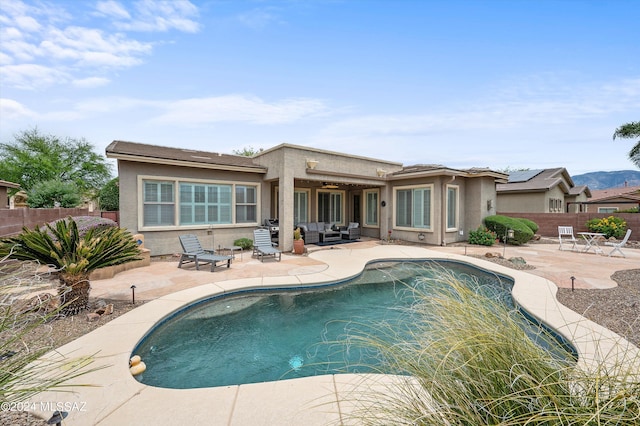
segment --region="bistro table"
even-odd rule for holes
[[[585,248],[581,251],[585,253],[593,248],[594,252],[600,254],[604,254],[603,250],[600,247],[598,242],[599,238],[604,236],[604,233],[586,232],[579,232],[578,234],[582,236],[585,241]]]

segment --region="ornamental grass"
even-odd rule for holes
[[[428,280],[428,292],[417,289],[419,301],[412,306],[410,315],[415,319],[409,334],[393,325],[379,324],[373,333],[368,332],[359,336],[350,336],[350,344],[362,345],[377,353],[384,364],[378,371],[400,373],[391,380],[379,380],[353,403],[358,407],[347,423],[383,425],[640,425],[640,360],[637,353],[629,359],[614,361],[591,361],[589,371],[579,366],[572,351],[560,345],[552,345],[553,351],[545,343],[554,337],[541,327],[534,335],[522,325],[526,319],[518,308],[507,305],[481,290],[481,286],[469,286],[443,270]]]

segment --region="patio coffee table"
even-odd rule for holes
[[[339,231],[325,231],[319,233],[320,241],[321,242],[328,242],[341,240],[341,235]]]

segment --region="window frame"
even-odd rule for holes
[[[446,211],[445,218],[446,232],[453,232],[459,230],[460,216],[460,186],[458,185],[447,184],[445,187],[446,195]],[[454,226],[450,226],[449,219],[450,209],[450,204],[449,191],[454,189],[455,193],[455,207],[454,218],[455,222]]]
[[[434,189],[435,185],[431,183],[429,184],[425,184],[401,186],[393,187],[393,196],[394,206],[392,214],[393,218],[392,222],[394,229],[416,232],[435,232],[434,225],[434,196],[435,198]],[[399,207],[398,198],[398,191],[405,191],[410,190],[412,198],[411,201],[411,224],[415,223],[413,216],[414,214],[414,194],[416,189],[429,190],[429,222],[428,227],[400,226],[397,223],[397,212]]]
[[[379,189],[364,189],[363,192],[363,197],[364,211],[363,218],[364,218],[362,226],[365,227],[375,228],[379,228],[380,224],[380,193]],[[375,195],[375,223],[369,221],[369,195]]]
[[[332,196],[340,196],[340,206],[339,210],[340,214],[340,220],[332,220],[328,221],[324,220],[324,222],[334,224],[337,226],[345,226],[346,204],[346,190],[318,189],[316,192],[316,218],[318,218],[318,221],[323,221],[320,216],[320,195],[325,193],[329,194],[330,204],[329,208],[330,210],[329,215],[331,216],[335,209],[332,205]]]
[[[241,226],[258,226],[258,215],[260,211],[262,182],[240,181],[234,181],[214,179],[202,179],[183,177],[167,176],[145,175],[137,175],[137,219],[139,231],[162,231],[199,229],[222,228],[231,228]],[[180,189],[181,184],[213,186],[219,185],[224,186],[231,186],[231,223],[205,223],[182,225],[180,221],[180,210],[181,206]],[[145,225],[144,220],[144,209],[145,205],[144,188],[145,182],[169,183],[173,185],[174,222],[170,225]],[[237,222],[236,215],[236,187],[239,186],[251,187],[255,188],[256,200],[255,204],[256,214],[256,222]]]

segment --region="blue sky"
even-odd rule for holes
[[[621,124],[640,120],[640,2],[633,0],[581,1],[511,0],[446,1],[372,0],[247,1],[1,0],[0,9],[0,140],[8,144],[18,132],[36,127],[43,133],[88,140],[100,154],[113,139],[228,153],[248,147],[267,149],[283,142],[411,164],[441,164],[452,168],[485,167],[496,169],[565,167],[574,175],[592,171],[636,169],[626,156],[636,140],[612,140],[613,131]]]

